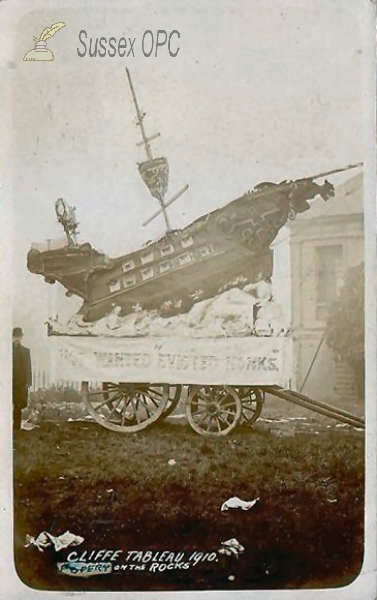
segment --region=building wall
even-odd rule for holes
[[[346,271],[362,262],[364,253],[363,228],[363,214],[359,213],[325,216],[295,224],[292,228],[291,259],[292,304],[292,323],[296,389],[301,389],[304,383],[303,391],[320,399],[332,400],[356,394],[356,389],[353,374],[348,367],[337,362],[332,352],[323,340],[327,319],[327,309],[341,288]]]

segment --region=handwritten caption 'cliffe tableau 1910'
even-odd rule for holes
[[[133,37],[89,37],[86,30],[79,31],[79,47],[77,47],[77,53],[80,58],[88,57],[113,58],[117,56],[123,58],[129,58],[138,56],[151,57],[157,58],[160,55],[176,58],[180,50],[179,44],[180,34],[178,30],[167,31],[163,29],[153,31],[148,29],[144,31],[143,35],[139,38]]]
[[[127,571],[148,571],[154,573],[161,573],[165,571],[180,570],[186,570],[196,566],[201,563],[209,563],[218,561],[218,553],[214,551],[206,552],[196,551],[192,552],[178,551],[141,551],[135,550],[129,551],[100,549],[102,550],[86,551],[79,553],[75,551],[69,553],[65,562],[58,563],[58,570],[66,575],[87,577],[93,575],[116,573],[121,573]]]

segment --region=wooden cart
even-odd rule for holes
[[[313,411],[357,427],[364,427],[364,420],[349,413],[291,390],[289,386],[291,343],[290,338],[222,338],[218,339],[150,338],[116,338],[68,336],[58,336],[53,340],[58,375],[69,380],[80,378],[82,382],[82,396],[89,414],[102,426],[121,433],[132,433],[140,431],[169,416],[180,402],[185,410],[189,424],[199,434],[209,436],[225,436],[239,424],[252,425],[261,415],[266,393],[309,409]]]
[[[170,415],[175,409],[180,401],[183,400],[188,421],[193,429],[199,434],[215,436],[227,434],[240,423],[250,425],[258,419],[262,411],[264,392],[257,387],[247,386],[205,385],[179,385],[147,383],[104,382],[94,388],[89,386],[88,382],[83,382],[82,387],[83,400],[90,415],[99,423],[109,429],[126,433],[137,432]]]

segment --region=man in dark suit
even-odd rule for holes
[[[23,332],[20,327],[15,327],[13,330],[13,424],[14,430],[19,430],[21,427],[21,410],[26,407],[28,402],[28,391],[32,381],[30,350],[22,345]]]

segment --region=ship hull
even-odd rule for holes
[[[80,312],[84,321],[97,321],[118,306],[122,316],[141,309],[156,311],[162,316],[171,316],[189,311],[194,303],[214,296],[232,287],[240,287],[272,277],[272,254],[270,247],[278,232],[292,214],[305,211],[309,208],[308,200],[320,193],[324,199],[333,191],[331,184],[320,186],[308,179],[299,182],[276,184],[260,184],[254,190],[218,209],[201,217],[182,230],[172,231],[162,238],[136,251],[114,259],[110,259],[99,253],[88,244],[43,252],[32,250],[28,256],[28,267],[31,272],[43,274],[49,282],[59,281],[71,293],[84,299]]]
[[[163,317],[189,311],[194,303],[214,296],[231,287],[241,287],[272,276],[272,253],[269,247],[281,226],[286,222],[288,209],[275,200],[270,203],[267,195],[248,194],[200,218],[182,230],[174,231],[143,249],[115,260],[112,270],[105,272],[97,271],[90,275],[87,280],[89,296],[82,309],[83,320],[92,321],[101,318],[109,311],[109,306],[121,306],[121,316],[138,309],[157,310]]]
[[[149,281],[138,283],[133,289],[128,291],[120,290],[114,294],[103,296],[103,288],[108,284],[106,280],[100,281],[101,277],[97,275],[97,282],[91,288],[91,300],[84,303],[81,311],[85,321],[94,321],[99,319],[109,312],[109,302],[121,308],[120,315],[123,316],[140,309],[151,311],[158,311],[161,316],[169,317],[181,313],[188,312],[195,303],[214,296],[232,287],[243,287],[248,284],[257,282],[262,278],[269,278],[272,274],[272,252],[269,251],[252,264],[242,256],[233,256],[231,261],[225,259],[225,251],[219,251],[216,255],[208,257],[187,266],[178,268],[169,274],[159,274]]]

